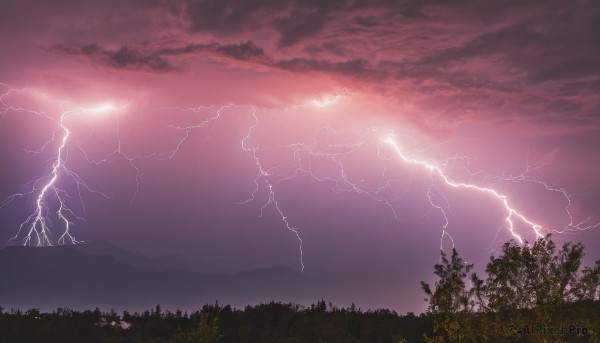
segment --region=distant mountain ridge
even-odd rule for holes
[[[217,274],[231,274],[240,271],[232,266],[212,264],[205,261],[187,256],[177,254],[173,254],[156,257],[149,257],[140,252],[132,252],[124,249],[112,243],[102,240],[97,240],[89,243],[80,244],[73,246],[76,250],[89,255],[106,255],[111,256],[119,261],[129,265],[141,267],[150,267],[159,269],[170,268],[178,269],[186,271],[195,272]]]
[[[315,301],[316,286],[309,277],[291,269],[283,267],[253,270],[231,275],[220,275],[208,273],[193,272],[177,266],[160,259],[156,260],[139,253],[132,253],[111,244],[102,244],[37,248],[27,247],[7,247],[0,250],[0,305],[6,308],[28,308],[33,307],[50,310],[59,307],[86,309],[98,306],[105,308],[141,310],[160,303],[165,308],[196,309],[206,303],[220,302],[240,306],[275,300],[287,302],[309,303]]]

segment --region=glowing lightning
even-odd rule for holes
[[[259,158],[257,155],[258,146],[247,147],[247,142],[252,134],[252,132],[259,124],[258,118],[256,115],[256,109],[252,106],[252,115],[255,121],[255,122],[249,129],[247,134],[242,141],[242,149],[247,152],[251,152],[257,169],[259,173],[257,177],[254,179],[255,187],[250,198],[239,204],[243,204],[255,200],[255,195],[259,188],[259,181],[263,179],[268,188],[269,196],[266,203],[260,209],[261,213],[260,216],[262,216],[263,211],[269,204],[273,204],[277,212],[286,226],[288,230],[294,233],[299,243],[299,247],[301,271],[305,269],[303,257],[302,241],[298,229],[291,226],[286,215],[285,215],[276,199],[276,196],[271,183],[267,177],[271,175],[269,171],[264,170]]]
[[[259,120],[256,112],[256,108],[252,106],[250,111],[255,123],[248,128],[246,136],[242,139],[241,144],[242,150],[250,154],[253,160],[258,173],[254,181],[255,187],[251,193],[250,198],[237,204],[245,204],[256,200],[256,194],[261,188],[261,184],[265,186],[268,191],[268,196],[265,202],[260,208],[260,212],[259,217],[262,217],[264,210],[271,204],[275,211],[279,216],[287,229],[294,234],[298,241],[300,258],[300,268],[302,272],[305,268],[303,259],[302,240],[299,233],[299,229],[292,226],[276,198],[276,194],[273,185],[269,179],[272,174],[271,170],[265,170],[258,155],[260,149],[257,145],[251,146],[249,142],[250,141],[254,130],[259,124]],[[169,125],[168,128],[184,133],[178,141],[173,149],[156,155],[159,159],[171,159],[179,152],[183,144],[189,137],[192,131],[204,128],[218,120],[222,115],[225,110],[235,108],[240,106],[233,104],[217,107],[203,106],[192,108],[162,108],[186,112],[198,113],[204,110],[214,110],[214,114],[192,125],[185,126]]]
[[[381,141],[392,146],[399,158],[403,161],[410,164],[420,166],[428,170],[431,175],[436,175],[447,185],[454,188],[462,188],[474,190],[482,193],[489,194],[500,202],[507,214],[505,218],[505,226],[511,233],[514,238],[523,243],[523,238],[515,232],[515,220],[519,220],[531,228],[535,233],[537,239],[543,237],[542,230],[542,225],[536,223],[510,205],[509,200],[506,195],[500,193],[496,190],[490,188],[468,183],[454,181],[438,166],[429,162],[415,159],[407,156],[390,135],[389,137],[381,139]],[[529,179],[524,174],[516,177],[501,178],[497,178],[505,181],[522,182],[533,182],[541,185],[548,191],[557,192],[563,195],[567,202],[566,212],[570,220],[566,227],[561,230],[551,230],[554,232],[563,232],[569,230],[584,230],[599,227],[600,223],[588,225],[592,217],[589,217],[578,223],[574,223],[573,218],[569,210],[571,203],[571,196],[563,189],[559,189],[551,188],[542,181]],[[431,198],[429,191],[427,195],[432,206],[440,210],[444,217],[445,222],[443,226],[443,232],[442,237],[447,234],[446,229],[449,222],[446,214],[443,208],[435,204]]]
[[[331,105],[336,103],[337,101],[341,99],[342,95],[337,94],[334,96],[324,96],[319,99],[313,99],[311,103],[315,106],[323,108]]]
[[[61,245],[66,243],[77,244],[82,242],[75,239],[71,231],[74,219],[83,220],[76,213],[67,206],[66,199],[72,197],[67,191],[56,186],[60,177],[65,175],[71,178],[76,184],[78,191],[79,199],[81,199],[81,188],[108,198],[106,194],[90,189],[77,174],[66,167],[67,155],[67,145],[72,132],[67,126],[66,121],[70,116],[103,114],[121,109],[109,103],[88,107],[80,107],[72,109],[65,109],[66,103],[59,101],[62,113],[57,121],[45,113],[7,105],[4,98],[11,93],[25,91],[12,89],[0,96],[0,102],[3,106],[2,112],[4,116],[10,109],[26,111],[40,115],[57,122],[59,130],[54,132],[52,139],[39,150],[33,153],[40,153],[45,150],[50,143],[54,142],[58,131],[62,133],[52,166],[50,174],[34,181],[31,192],[13,194],[0,203],[0,209],[17,198],[37,193],[34,212],[22,222],[16,235],[6,243],[11,244],[18,239],[24,230],[25,234],[21,241],[21,245],[49,246],[53,245],[51,238],[52,234],[50,229],[52,222],[50,215],[52,211],[50,202],[54,199],[58,204],[54,214],[63,225],[64,231],[56,242]],[[44,95],[42,95],[46,99],[55,102]]]
[[[515,239],[522,243],[525,239],[515,231],[517,222],[525,224],[532,229],[537,237],[542,237],[543,226],[528,218],[521,212],[512,206],[507,196],[494,189],[473,184],[455,181],[445,173],[443,167],[450,163],[462,160],[470,161],[468,157],[459,156],[440,162],[434,163],[409,157],[393,139],[393,130],[386,128],[370,128],[362,132],[352,129],[338,131],[325,127],[318,129],[314,142],[308,144],[301,142],[280,146],[279,149],[290,149],[295,166],[289,174],[278,174],[277,167],[267,167],[259,154],[261,147],[251,142],[254,131],[259,124],[256,107],[251,107],[251,112],[254,122],[248,129],[246,136],[242,139],[241,148],[251,155],[258,173],[254,180],[254,188],[250,196],[243,204],[256,200],[258,191],[264,187],[268,192],[268,196],[260,210],[261,217],[267,206],[272,205],[287,229],[294,234],[299,243],[300,261],[301,269],[304,269],[302,242],[298,228],[293,227],[278,202],[274,188],[275,184],[291,179],[301,173],[308,175],[318,182],[333,182],[335,186],[334,191],[338,193],[348,191],[366,195],[377,201],[385,203],[392,211],[396,219],[400,220],[393,205],[394,199],[390,199],[383,195],[394,181],[386,175],[388,163],[380,176],[382,180],[379,184],[372,186],[362,180],[354,180],[345,166],[344,161],[362,148],[382,144],[391,146],[398,157],[405,163],[423,168],[429,175],[431,181],[427,189],[427,197],[432,208],[439,210],[444,218],[439,248],[443,248],[443,240],[447,237],[454,245],[454,240],[447,230],[450,222],[447,211],[449,204],[437,189],[434,178],[439,178],[444,184],[453,188],[462,188],[490,195],[499,202],[506,212],[505,225]],[[530,179],[525,175],[506,177],[484,176],[488,178],[513,182],[532,182],[542,185],[548,191],[557,192],[565,198],[568,204],[566,212],[571,220],[568,226],[560,232],[567,230],[583,230],[600,226],[600,224],[584,226],[591,217],[575,225],[568,209],[572,197],[562,189],[554,189],[541,181]],[[214,115],[195,125],[183,127],[170,126],[185,133],[177,146],[168,157],[172,157],[189,135],[191,130],[203,127],[219,118],[222,110],[238,105],[228,105],[218,109]],[[339,168],[337,174],[321,175],[313,170],[312,160],[327,159]],[[340,144],[334,143],[336,135],[348,135],[356,136],[354,140]],[[332,105],[338,98],[337,96],[334,100],[326,102],[314,102],[311,104],[320,107]],[[433,198],[434,191],[446,202],[445,206],[438,204]],[[297,105],[284,110],[304,110],[306,105]],[[380,131],[389,133],[386,138],[381,138]],[[388,157],[377,156],[383,161],[388,162]],[[467,173],[472,174],[469,169],[463,167]],[[323,146],[322,141],[328,142]],[[192,111],[198,112],[199,108]],[[376,139],[371,138],[376,135]]]
[[[428,162],[414,159],[409,157],[403,153],[399,145],[390,137],[382,139],[383,142],[392,146],[400,159],[407,163],[421,166],[427,170],[432,174],[436,174],[448,185],[454,188],[463,188],[470,189],[485,193],[490,194],[501,202],[507,213],[505,220],[507,228],[511,233],[519,242],[523,243],[523,238],[514,231],[514,220],[519,219],[531,227],[538,238],[544,237],[541,232],[542,226],[533,222],[509,205],[507,197],[490,188],[482,187],[476,185],[453,181],[445,174],[441,168]],[[445,222],[443,226],[443,234],[447,234],[446,230],[449,223],[446,213],[441,206],[435,205],[428,190],[428,197],[432,206],[440,210],[444,217]]]
[[[279,203],[275,188],[277,183],[289,180],[302,173],[311,177],[318,182],[332,183],[334,193],[353,192],[367,196],[388,206],[396,219],[400,220],[392,203],[403,195],[390,199],[389,194],[395,181],[388,175],[391,158],[381,155],[380,145],[390,146],[399,160],[409,165],[417,167],[427,172],[431,181],[427,188],[427,198],[432,208],[439,211],[444,219],[440,241],[441,249],[445,236],[455,243],[447,229],[450,223],[448,202],[437,188],[437,184],[459,189],[464,189],[485,194],[498,201],[506,213],[503,224],[517,241],[524,243],[523,237],[516,232],[516,226],[524,224],[532,230],[538,238],[546,228],[527,217],[513,206],[506,195],[493,188],[454,180],[444,171],[448,165],[460,161],[470,161],[468,157],[459,156],[442,161],[432,162],[411,157],[394,139],[394,131],[388,128],[371,128],[361,131],[354,129],[336,130],[326,127],[318,128],[313,143],[297,142],[277,147],[291,153],[292,158],[291,171],[286,174],[278,173],[278,167],[269,167],[261,155],[263,147],[251,141],[259,124],[259,118],[256,107],[250,106],[250,113],[254,121],[241,140],[241,149],[251,157],[257,172],[250,197],[241,204],[257,201],[257,193],[262,189],[266,190],[268,195],[260,208],[260,216],[269,205],[281,219],[287,230],[294,234],[298,242],[301,270],[305,269],[303,246],[299,228],[293,226]],[[50,216],[54,215],[62,224],[65,232],[57,239],[57,244],[80,243],[71,233],[72,219],[81,219],[67,206],[66,199],[72,197],[58,185],[60,177],[67,176],[75,182],[81,200],[81,188],[104,195],[89,188],[78,175],[67,168],[68,145],[71,133],[66,121],[71,116],[107,114],[122,109],[108,102],[94,106],[65,109],[65,102],[59,102],[62,111],[59,121],[43,112],[7,105],[5,101],[8,94],[17,91],[12,90],[0,95],[0,121],[11,110],[25,111],[43,116],[56,122],[58,127],[51,140],[35,153],[41,153],[52,142],[59,142],[49,175],[34,181],[31,192],[13,194],[0,203],[0,209],[15,199],[35,193],[35,211],[20,225],[18,233],[8,242],[16,241],[25,230],[21,244],[41,246],[52,245]],[[192,108],[166,107],[159,110],[171,110],[198,114],[207,111],[211,113],[208,117],[201,119],[194,124],[181,126],[172,124],[165,127],[181,134],[173,147],[162,152],[131,156],[123,153],[118,126],[117,133],[118,146],[102,160],[90,160],[84,150],[79,147],[88,162],[95,164],[105,163],[112,156],[122,156],[136,171],[136,182],[140,171],[134,162],[140,159],[152,158],[162,160],[170,160],[178,153],[193,131],[210,127],[207,139],[211,135],[215,123],[228,110],[244,106],[230,104],[222,106],[204,106]],[[377,147],[377,157],[384,165],[375,184],[354,177],[345,163],[364,148]],[[600,227],[600,223],[590,224],[592,216],[576,224],[569,210],[572,196],[563,189],[552,188],[542,181],[532,179],[527,176],[529,169],[522,175],[503,177],[483,176],[487,179],[519,183],[528,182],[543,186],[546,191],[559,193],[567,201],[566,212],[570,220],[564,229],[551,231],[583,230]],[[302,110],[309,106],[324,107],[334,105],[342,96],[337,95],[308,102],[282,110]],[[316,171],[315,162],[323,159],[335,166],[324,174]],[[434,199],[434,192],[445,201],[445,205]],[[473,176],[468,166],[461,168]]]

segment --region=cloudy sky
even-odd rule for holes
[[[581,241],[586,245],[589,261],[599,259],[600,161],[600,4],[595,1],[422,1],[299,0],[75,1],[7,0],[0,14],[0,119],[0,200],[0,240],[9,241],[19,230],[20,224],[36,211],[36,198],[52,177],[52,168],[67,128],[69,132],[56,180],[44,202],[53,244],[66,229],[57,213],[62,198],[72,224],[72,234],[81,241],[102,239],[153,255],[178,252],[243,269],[284,265],[311,275],[348,280],[341,286],[339,302],[353,301],[364,307],[389,307],[403,312],[424,310],[419,280],[431,281],[440,248],[449,249],[454,244],[467,260],[482,268],[493,251],[514,235],[531,240],[539,233],[556,232],[555,239]],[[507,210],[498,196],[472,188],[448,186],[447,180],[494,190],[538,229],[515,217],[513,234],[506,225]],[[29,223],[11,243],[24,242]]]

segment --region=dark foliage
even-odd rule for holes
[[[423,334],[432,332],[433,321],[430,315],[417,316],[411,313],[401,316],[390,310],[363,311],[353,306],[349,308],[339,308],[321,301],[309,307],[274,302],[247,307],[241,310],[219,305],[206,305],[200,310],[190,313],[164,311],[158,306],[150,311],[132,314],[126,311],[121,315],[98,310],[78,312],[66,309],[58,309],[51,313],[41,313],[37,310],[0,312],[0,343],[68,342],[109,342],[114,343],[153,342],[158,343],[245,342],[394,342],[405,341],[414,342],[422,341]]]
[[[600,261],[596,262],[594,267],[579,268],[585,251],[582,244],[565,243],[559,250],[550,235],[536,240],[532,246],[527,242],[521,244],[511,241],[504,244],[500,255],[491,257],[486,267],[487,279],[481,280],[475,273],[469,274],[474,265],[465,264],[454,248],[450,260],[443,251],[440,263],[434,267],[434,273],[439,279],[433,287],[421,281],[422,288],[428,297],[429,311],[434,320],[434,335],[426,337],[426,342],[600,342]],[[470,282],[467,288],[467,277]]]

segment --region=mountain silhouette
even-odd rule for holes
[[[231,274],[240,270],[237,268],[224,264],[213,264],[199,259],[177,254],[173,254],[156,257],[149,257],[140,252],[131,252],[107,241],[101,240],[97,240],[89,243],[81,244],[74,246],[76,250],[89,255],[106,255],[111,256],[117,260],[129,265],[141,267],[150,267],[160,269],[171,268],[194,272],[217,274]]]
[[[221,275],[189,271],[190,266],[184,264],[181,269],[176,263],[179,259],[188,262],[190,258],[153,259],[139,253],[132,253],[106,242],[93,245],[64,246],[37,248],[29,247],[7,247],[0,250],[0,305],[6,308],[37,308],[49,310],[61,307],[76,309],[88,309],[96,307],[135,311],[146,309],[158,303],[165,308],[193,310],[207,303],[219,302],[239,307],[260,302],[277,301],[305,303],[315,302],[316,286],[311,278],[285,267],[252,270],[230,275]],[[199,271],[207,265],[199,265]]]

